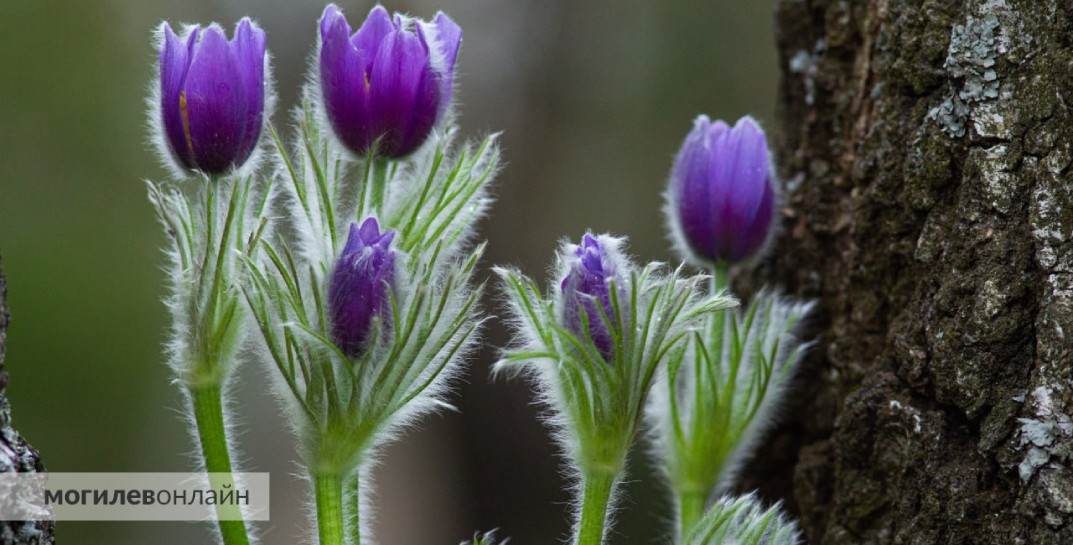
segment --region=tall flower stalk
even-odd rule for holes
[[[743,309],[709,316],[705,327],[692,333],[687,347],[669,360],[662,386],[652,398],[650,408],[658,453],[676,500],[678,535],[683,539],[693,534],[704,516],[711,501],[731,485],[736,470],[768,425],[791,375],[806,348],[795,335],[799,324],[812,306],[785,298],[763,289]],[[710,294],[729,292],[730,266],[758,255],[773,229],[775,195],[765,134],[751,118],[744,118],[733,126],[700,115],[679,151],[672,171],[666,211],[675,241],[683,256],[711,272]]]
[[[446,403],[447,386],[475,345],[483,319],[477,306],[483,289],[473,278],[484,247],[471,242],[476,224],[490,203],[486,190],[498,167],[499,155],[494,136],[474,145],[456,145],[454,127],[448,120],[451,73],[462,32],[442,13],[431,23],[389,14],[378,5],[353,37],[340,9],[329,5],[321,19],[318,76],[305,92],[302,108],[297,109],[295,146],[289,148],[273,130],[280,196],[275,205],[288,224],[274,238],[257,240],[263,257],[246,262],[252,279],[244,293],[260,333],[263,359],[269,361],[313,484],[320,544],[360,543],[368,517],[362,515],[368,471],[378,448],[392,439],[404,425]],[[435,100],[413,102],[399,111],[377,106],[424,95],[435,89]],[[414,108],[427,108],[433,123],[414,123]]]
[[[234,486],[231,476],[233,454],[228,442],[224,396],[245,336],[247,315],[239,287],[243,269],[239,256],[248,252],[247,239],[268,227],[262,218],[269,190],[257,181],[251,159],[256,153],[266,110],[271,110],[272,96],[266,89],[267,62],[264,32],[246,18],[237,25],[231,41],[217,24],[187,27],[179,37],[166,22],[159,27],[159,87],[150,103],[150,117],[161,156],[177,177],[186,179],[180,186],[149,184],[149,197],[170,239],[168,305],[173,319],[168,349],[169,362],[186,397],[205,470],[222,475],[209,484],[215,488]],[[250,540],[242,518],[218,522],[224,545],[247,545]],[[219,513],[229,508],[220,504]]]
[[[733,299],[721,295],[703,296],[701,292],[705,276],[686,278],[656,262],[639,268],[620,252],[624,240],[609,236],[586,234],[580,245],[565,243],[559,252],[556,282],[545,296],[532,280],[512,269],[498,268],[516,329],[516,341],[496,366],[497,371],[519,370],[534,379],[550,411],[555,434],[580,482],[581,497],[577,509],[574,543],[578,545],[599,545],[604,542],[617,485],[621,482],[628,453],[637,435],[651,384],[663,363],[684,351],[692,328],[700,326],[708,315],[734,305]]]

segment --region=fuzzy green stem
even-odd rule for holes
[[[336,473],[315,473],[314,481],[319,537],[319,545],[344,545],[344,526],[342,493],[343,479]]]
[[[382,214],[385,200],[385,195],[390,162],[388,159],[378,156],[373,159],[373,178],[372,191],[373,211],[378,214]]]
[[[678,495],[678,518],[679,540],[684,539],[693,529],[702,516],[704,511],[705,499],[704,494],[697,492],[681,491]]]
[[[217,384],[193,386],[190,391],[194,410],[196,425],[206,468],[209,473],[231,473],[232,469],[224,423],[221,396],[221,387]],[[249,540],[244,522],[241,518],[237,520],[222,520],[218,522],[224,545],[249,545]],[[221,513],[223,506],[217,506],[217,514]]]
[[[582,503],[575,545],[602,545],[608,516],[608,510],[615,477],[609,474],[601,473],[591,473],[584,476]]]
[[[351,545],[360,545],[361,541],[360,511],[361,507],[360,484],[360,470],[357,470],[352,477],[348,484],[352,501],[352,511],[350,515],[350,521],[352,540]]]

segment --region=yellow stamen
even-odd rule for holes
[[[188,148],[191,153],[194,151],[190,129],[190,124],[189,120],[188,107],[185,91],[181,91],[179,97],[179,101],[181,116],[183,131]]]

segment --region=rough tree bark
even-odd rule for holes
[[[37,472],[44,471],[44,467],[37,451],[27,443],[13,427],[11,409],[5,393],[8,382],[8,376],[4,369],[7,327],[9,320],[6,304],[6,281],[0,269],[0,473],[13,472]],[[0,522],[0,545],[50,545],[54,543],[54,524],[50,522]]]
[[[778,47],[781,59],[779,169],[785,184],[784,229],[773,250],[777,258],[759,265],[760,276],[821,303],[813,328],[819,340],[800,378],[801,394],[750,469],[745,487],[759,487],[770,499],[787,499],[811,544],[1073,544],[1073,257],[1073,115],[1073,0],[780,0],[777,11]]]

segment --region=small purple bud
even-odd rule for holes
[[[621,291],[623,287],[615,264],[599,240],[591,234],[587,233],[583,237],[581,244],[573,248],[573,257],[569,263],[569,271],[561,283],[563,310],[563,321],[567,328],[576,335],[583,335],[582,308],[588,320],[588,334],[605,359],[610,359],[613,352],[613,337],[607,326],[606,319],[613,323],[616,318],[611,300],[610,284],[613,280]],[[620,295],[619,304],[625,304]]]
[[[761,128],[749,117],[742,117],[732,129],[722,121],[711,122],[707,116],[701,115],[696,120],[675,160],[670,182],[671,216],[684,245],[699,259],[711,262],[735,262],[750,256],[763,246],[773,223],[774,197],[766,138]]]
[[[379,137],[378,155],[398,159],[410,154],[425,141],[451,101],[455,62],[462,37],[462,29],[441,11],[431,23],[405,19],[397,13],[393,18],[380,4],[373,8],[360,28],[354,33],[340,9],[331,3],[326,7],[320,20],[321,46],[319,60],[321,89],[327,116],[338,139],[354,154],[366,154]],[[425,31],[431,31],[434,36],[430,43]]]
[[[243,18],[236,26],[233,38],[229,42],[220,26],[214,23],[203,30],[198,26],[192,27],[182,39],[176,35],[168,23],[161,25],[162,41],[160,51],[160,111],[163,133],[173,157],[183,169],[219,174],[243,165],[256,147],[263,125],[265,98],[265,33],[248,18]]]
[[[352,357],[360,354],[370,333],[374,318],[379,318],[384,327],[388,327],[391,309],[389,292],[394,286],[394,270],[395,252],[390,246],[395,234],[393,230],[381,232],[376,219],[368,218],[359,227],[356,222],[351,224],[348,239],[332,273],[328,293],[328,304],[334,341],[344,353]]]

